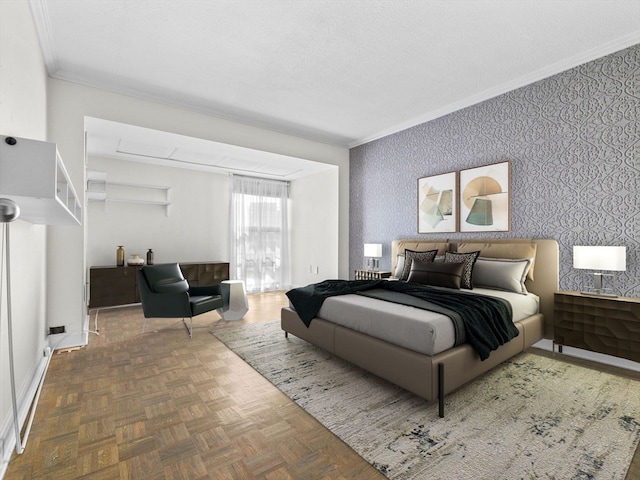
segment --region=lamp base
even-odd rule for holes
[[[616,285],[615,278],[612,274],[608,274],[600,272],[590,272],[586,273],[583,273],[583,289],[579,292],[583,295],[614,298],[618,297],[618,295],[614,293],[617,289],[615,287]],[[585,282],[585,275],[594,279],[591,282]],[[611,277],[611,279],[605,287],[605,277]],[[589,287],[589,283],[593,284]]]
[[[601,293],[582,291],[578,293],[582,294],[580,295],[599,297],[617,298],[619,296],[615,294],[605,293],[599,292]]]
[[[369,257],[371,258],[367,258],[366,263],[365,270],[372,271],[378,271],[379,269],[379,259],[374,257]]]

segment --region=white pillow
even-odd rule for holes
[[[528,292],[525,286],[526,277],[532,263],[532,259],[527,258],[523,259],[499,259],[495,258],[479,257],[476,261],[473,272],[473,286],[481,288],[486,288],[510,291],[523,294],[527,294]]]
[[[405,255],[403,254],[398,254],[397,257],[396,268],[393,276],[397,278],[401,278],[404,268],[405,259]]]

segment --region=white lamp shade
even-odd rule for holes
[[[382,257],[382,244],[364,244],[364,257],[369,257],[378,258]]]
[[[579,269],[621,271],[626,271],[626,246],[573,246],[573,268]]]

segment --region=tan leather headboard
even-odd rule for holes
[[[534,281],[535,267],[535,260],[537,248],[537,244],[530,239],[517,239],[512,242],[488,242],[484,241],[480,242],[470,241],[461,242],[457,244],[456,251],[462,253],[467,253],[477,251],[481,251],[480,256],[491,258],[500,258],[517,259],[528,258],[533,259],[527,277]]]
[[[402,253],[406,250],[423,251],[438,250],[437,256],[442,256],[451,246],[448,240],[428,240],[430,241],[422,240],[407,240],[403,239],[401,240],[394,240],[392,244],[392,272],[395,272],[397,264],[397,254]]]
[[[407,249],[418,251],[424,251],[438,249],[438,255],[442,255],[448,249],[452,251],[470,251],[481,251],[480,255],[495,258],[530,258],[529,255],[535,254],[534,266],[535,270],[525,283],[528,290],[540,297],[540,310],[545,318],[545,335],[549,336],[553,324],[554,294],[559,288],[559,250],[557,241],[550,239],[511,238],[497,239],[401,239],[392,241],[392,272],[396,272],[397,254]]]

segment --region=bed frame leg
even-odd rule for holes
[[[439,417],[442,418],[444,417],[444,363],[438,363],[438,399]]]
[[[288,338],[288,331],[285,331],[285,338]]]

